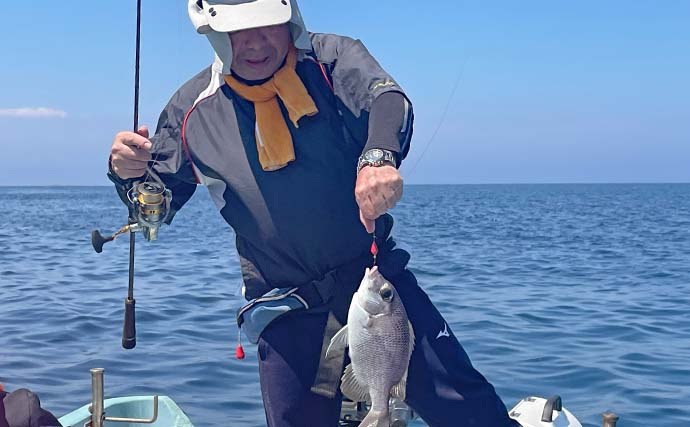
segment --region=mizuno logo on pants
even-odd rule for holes
[[[448,330],[447,323],[444,323],[444,329],[439,332],[436,338],[437,339],[441,338],[442,337],[448,337],[450,336]]]

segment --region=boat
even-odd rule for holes
[[[66,414],[58,419],[63,427],[101,427],[105,425],[123,427],[139,427],[146,424],[156,427],[194,427],[193,423],[181,408],[169,396],[131,396],[103,399],[104,369],[95,367],[92,371],[92,402]],[[524,427],[583,427],[573,414],[564,407],[559,396],[547,398],[532,396],[521,400],[509,412],[509,416],[517,421]],[[357,426],[367,413],[368,407],[367,402],[355,402],[344,400],[339,426],[344,427]],[[400,400],[392,399],[390,404],[391,410],[391,427],[406,427],[409,421],[415,418],[414,412]],[[603,427],[615,427],[618,417],[610,412],[603,415]]]
[[[107,417],[106,422],[110,424],[112,418],[150,420],[153,416],[154,400],[157,400],[157,418],[149,425],[155,427],[194,427],[191,421],[181,408],[169,396],[129,396],[106,399],[104,401],[104,412]],[[63,416],[58,419],[63,427],[82,427],[91,422],[90,403]],[[128,421],[122,422],[115,421],[118,427],[141,427],[142,423]]]

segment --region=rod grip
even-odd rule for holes
[[[136,345],[136,338],[135,315],[135,299],[125,298],[125,313],[123,329],[122,346],[125,349],[133,349]]]

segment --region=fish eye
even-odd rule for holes
[[[385,285],[379,290],[379,294],[383,300],[383,301],[387,302],[391,302],[393,299],[393,290],[389,285]]]

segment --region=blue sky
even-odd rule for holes
[[[407,183],[685,182],[690,182],[690,1],[471,2],[453,1],[418,2],[319,0],[301,0],[300,7],[310,31],[341,33],[359,38],[408,92],[415,106],[416,118],[413,148],[402,170]],[[83,1],[4,2],[0,30],[0,185],[107,185],[104,170],[113,134],[132,125],[135,0],[85,2]],[[210,62],[212,52],[205,38],[196,34],[187,18],[185,0],[143,0],[142,54],[140,122],[155,126],[158,113],[178,86]]]

